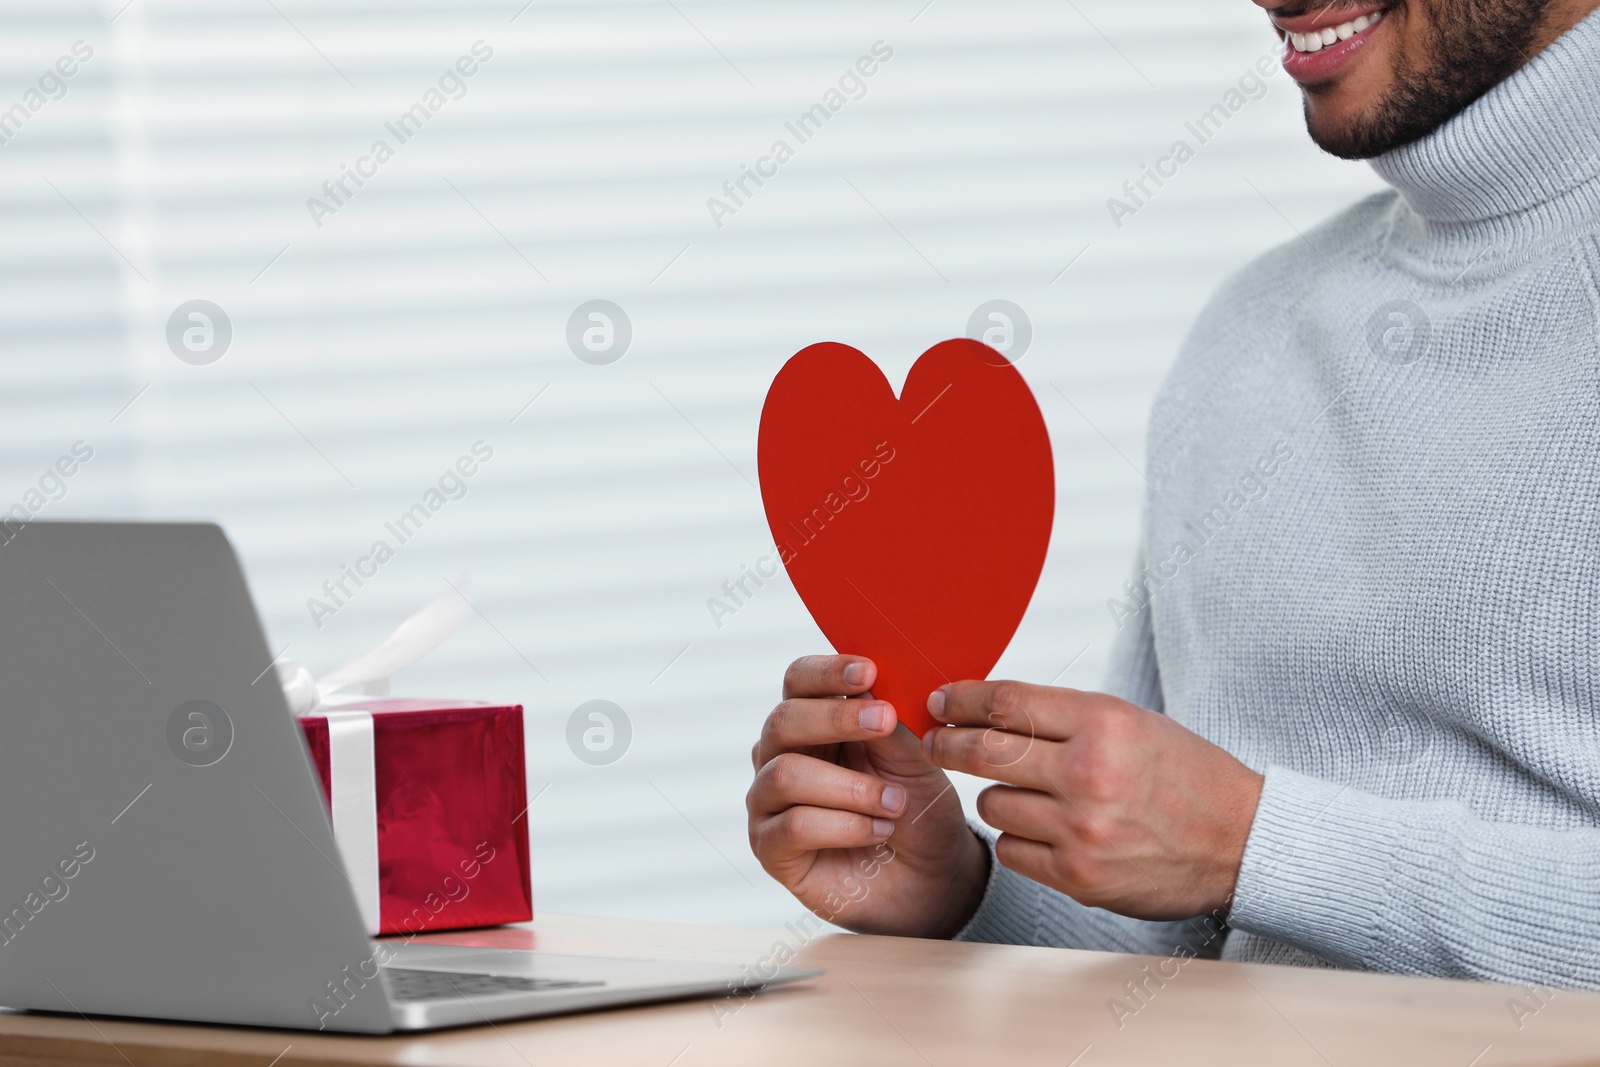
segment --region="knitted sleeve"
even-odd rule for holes
[[[1303,948],[1341,966],[1412,974],[1559,985],[1600,987],[1600,828],[1551,829],[1484,821],[1459,802],[1387,799],[1272,766],[1247,845],[1229,922],[1233,927]]]

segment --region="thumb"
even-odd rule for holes
[[[942,788],[946,777],[942,768],[928,761],[925,757],[921,741],[904,723],[898,723],[892,733],[865,742],[865,751],[875,770],[887,775],[904,780],[914,788],[926,782],[931,783],[937,782],[937,788]]]

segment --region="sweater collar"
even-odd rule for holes
[[[1587,184],[1589,196],[1600,198],[1600,45],[1600,13],[1592,13],[1522,67],[1428,137],[1371,160],[1378,175],[1401,192],[1416,213],[1433,222],[1471,222],[1524,212],[1561,197]]]

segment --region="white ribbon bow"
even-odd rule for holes
[[[280,660],[276,669],[291,711],[297,718],[313,714],[340,691],[359,684],[367,695],[389,695],[391,675],[427,657],[473,616],[469,579],[464,574],[449,592],[441,594],[404,621],[378,645],[334,670],[319,681],[302,665],[292,660]]]

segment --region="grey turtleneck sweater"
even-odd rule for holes
[[[1429,138],[1373,161],[1394,190],[1368,199],[1256,262],[1225,284],[1195,325],[1154,405],[1149,438],[1149,496],[1139,575],[1109,607],[1122,626],[1107,690],[1174,718],[1266,775],[1224,937],[1206,938],[1203,923],[1147,923],[1088,908],[994,863],[986,896],[963,939],[1160,953],[1221,945],[1222,958],[1600,987],[1600,285],[1600,16],[1597,12]]]

